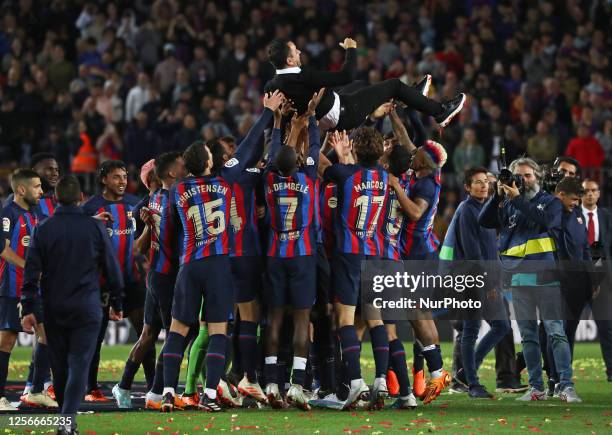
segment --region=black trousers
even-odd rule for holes
[[[341,111],[338,123],[336,127],[337,130],[349,130],[357,127],[362,124],[366,117],[382,104],[392,99],[401,101],[409,107],[427,115],[435,115],[440,113],[443,109],[440,103],[424,96],[417,90],[413,87],[406,85],[397,78],[388,80],[369,86],[363,87],[351,93],[347,93],[345,88],[339,93],[340,97]]]
[[[94,389],[98,388],[98,374],[101,348],[105,337],[109,321],[109,309],[108,306],[102,308],[102,320],[95,338],[96,344],[93,355],[91,359],[91,363],[88,369],[88,381],[87,390],[88,392]]]
[[[511,329],[506,335],[495,347],[495,354],[496,360],[495,365],[497,386],[499,387],[513,384],[517,379],[516,356],[513,332]]]
[[[52,316],[45,316],[45,327],[55,392],[59,408],[64,415],[75,415],[85,394],[87,385],[88,371],[96,346],[96,339],[100,329],[101,319],[88,319],[87,323],[73,322],[67,324],[63,322],[59,323]]]
[[[452,362],[452,374],[454,378],[459,370],[463,368],[462,356],[461,349],[461,345],[463,329],[463,322],[460,320],[454,320],[450,322],[452,326],[457,332],[457,335],[454,340]]]

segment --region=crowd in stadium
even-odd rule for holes
[[[443,368],[435,321],[426,311],[411,323],[415,333],[412,388],[409,381],[406,354],[394,326],[378,320],[356,321],[360,261],[372,256],[391,260],[464,259],[550,262],[580,254],[580,262],[612,255],[612,218],[596,205],[607,187],[612,141],[612,101],[607,28],[612,13],[610,3],[602,1],[409,1],[181,2],[170,0],[122,2],[17,1],[3,3],[0,34],[0,158],[5,169],[3,222],[0,353],[0,398],[18,330],[36,330],[38,340],[22,402],[31,406],[60,407],[65,414],[75,414],[83,394],[75,394],[82,383],[87,401],[108,401],[96,382],[101,346],[109,320],[128,318],[140,336],[112,393],[120,408],[129,408],[131,383],[141,364],[149,386],[146,407],[166,411],[194,407],[213,412],[241,404],[244,398],[275,407],[382,407],[394,384],[395,408],[404,409],[433,401],[448,385],[477,399],[493,396],[479,383],[476,372],[486,353],[509,338],[513,351],[495,354],[509,366],[506,378],[498,371],[498,388],[523,393],[521,401],[542,400],[553,395],[571,403],[581,401],[573,385],[571,363],[576,322],[562,322],[556,305],[538,329],[526,311],[519,323],[530,386],[521,385],[508,319],[492,322],[488,339],[475,346],[480,321],[464,320],[454,325],[460,332],[452,375]],[[44,278],[46,263],[40,247],[54,238],[49,228],[81,200],[81,191],[87,199],[79,210],[105,224],[111,243],[104,241],[103,318],[87,332],[93,340],[88,361],[57,361],[57,335],[42,326],[54,325],[45,291],[56,287]],[[529,271],[507,283],[526,304],[551,306],[520,292],[536,286],[550,299],[559,299],[569,280]],[[360,376],[360,341],[368,328],[377,370],[370,388]],[[602,318],[598,325],[609,381],[612,377],[612,326]],[[518,184],[491,181],[499,174],[502,149]],[[190,362],[184,394],[175,392],[182,358],[187,351]],[[543,163],[563,175],[547,193],[543,188]],[[588,295],[567,302],[581,308],[602,290],[588,279]],[[157,359],[154,344],[161,329],[168,333]],[[206,377],[201,395],[196,384],[205,364]],[[546,389],[542,380],[542,358],[550,381]],[[15,408],[5,399],[0,399],[0,410]],[[234,330],[226,339],[229,319]]]

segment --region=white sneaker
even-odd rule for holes
[[[253,383],[249,381],[245,375],[238,385],[238,391],[244,395],[249,396],[259,402],[263,403],[267,403],[267,399],[265,394],[261,388],[258,382]]]
[[[417,407],[417,402],[415,397],[413,393],[411,393],[405,398],[398,397],[395,401],[390,407],[392,409],[413,409]]]
[[[309,399],[304,392],[302,386],[298,384],[292,384],[288,391],[287,396],[287,402],[291,405],[303,410],[308,411],[311,409],[308,403]]]
[[[344,408],[345,402],[338,399],[335,393],[327,394],[323,399],[318,399],[318,396],[315,395],[313,399],[309,400],[309,405],[311,406],[332,409],[337,410],[341,410]]]
[[[131,392],[132,391],[120,388],[118,384],[115,384],[112,389],[112,394],[115,399],[117,403],[118,408],[123,409],[128,409],[132,408],[131,401]]]
[[[237,394],[235,390],[232,390],[232,387],[226,382],[221,378],[217,387],[217,400],[227,407],[234,408],[239,408],[242,404],[242,397]]]
[[[370,394],[370,398],[368,406],[369,409],[382,409],[384,406],[384,402],[388,395],[388,390],[385,378],[376,378],[374,382],[373,388]]]
[[[363,379],[356,380],[352,380],[351,385],[348,396],[344,406],[345,409],[349,407],[358,400],[359,400],[364,393],[369,393],[369,389],[367,385]]]
[[[275,383],[271,383],[266,385],[266,395],[268,403],[272,408],[277,409],[283,409],[284,405],[283,399],[280,393],[278,385]]]
[[[23,402],[27,405],[33,407],[54,408],[58,408],[58,403],[50,397],[46,390],[39,393],[33,393],[30,391],[26,396]]]
[[[0,411],[18,411],[18,408],[14,407],[6,398],[7,397],[4,397],[0,398]]]

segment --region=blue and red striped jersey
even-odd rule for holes
[[[170,192],[170,199],[173,210],[182,226],[182,236],[180,265],[204,258],[216,255],[227,255],[230,251],[230,239],[229,234],[231,198],[232,194],[230,186],[223,178],[216,176],[191,177],[183,179],[173,186]]]
[[[320,201],[321,231],[322,239],[327,255],[331,258],[335,245],[335,239],[334,230],[336,223],[338,200],[337,195],[337,185],[332,182],[324,183],[324,187],[320,190]]]
[[[85,213],[92,216],[103,212],[107,212],[111,214],[113,220],[106,221],[107,232],[110,238],[126,283],[133,282],[136,280],[133,250],[136,225],[134,210],[139,201],[138,198],[132,195],[126,194],[120,201],[110,201],[106,199],[101,195],[96,195],[90,198],[82,207]]]
[[[30,245],[33,230],[37,223],[37,217],[32,210],[25,210],[13,201],[9,202],[1,211],[4,239],[8,241],[11,249],[20,257],[26,259],[27,250]],[[20,298],[23,284],[23,269],[11,264],[0,257],[0,296],[7,297]]]
[[[151,230],[150,257],[151,266],[152,270],[162,274],[172,274],[176,272],[178,265],[178,249],[176,229],[170,204],[169,193],[167,189],[159,188],[151,195],[147,206],[151,215],[153,222],[153,226]]]
[[[325,178],[337,183],[338,203],[336,222],[336,249],[342,253],[361,254],[369,256],[380,256],[379,226],[383,224],[384,218],[383,212],[388,193],[388,174],[380,167],[366,168],[356,165],[334,164],[326,169]]]
[[[414,201],[417,197],[427,201],[428,207],[418,221],[408,221],[406,225],[400,240],[401,244],[401,251],[403,259],[418,259],[437,250],[440,243],[433,231],[433,225],[434,219],[437,209],[441,187],[441,175],[439,170],[423,177],[417,177],[412,173],[409,180],[409,198]]]
[[[257,256],[261,255],[258,230],[257,226],[256,201],[255,191],[262,178],[262,173],[260,169],[256,168],[247,168],[243,170],[237,167],[225,168],[221,171],[221,176],[231,185],[232,195],[230,207],[231,239],[231,256],[241,257],[242,256]]]
[[[317,222],[316,214],[319,200],[316,187],[320,145],[320,133],[317,122],[314,116],[310,116],[308,126],[308,137],[309,143],[308,156],[304,165],[291,175],[285,176],[273,169],[272,161],[281,145],[279,129],[274,129],[271,150],[272,157],[269,162],[266,170],[265,183],[265,197],[270,216],[270,228],[268,240],[268,256],[288,258],[300,256],[312,255],[316,252]]]
[[[37,205],[32,209],[36,215],[39,220],[49,217],[53,216],[55,210],[58,205],[57,201],[53,192],[46,194],[39,200]]]
[[[380,227],[381,257],[386,259],[401,260],[401,236],[408,218],[405,215],[399,202],[395,189],[389,185],[389,195],[385,203],[384,216],[384,223]],[[407,195],[409,194],[409,177],[404,173],[399,180],[399,184]]]
[[[269,234],[267,256],[289,258],[299,256],[312,255],[316,248],[316,233],[315,210],[316,196],[315,179],[308,177],[304,172],[297,172],[287,177],[282,176],[272,170],[266,175],[265,193],[266,201],[270,214],[270,224],[271,230]]]

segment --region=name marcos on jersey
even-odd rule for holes
[[[386,189],[386,185],[385,185],[384,181],[372,180],[374,181],[367,181],[359,183],[354,185],[354,189],[356,192],[360,192],[363,190],[379,189],[380,190]]]
[[[203,184],[191,187],[181,194],[177,202],[178,207],[182,207],[186,201],[199,194],[206,193],[218,193],[224,195],[226,195],[228,191],[227,187],[221,185],[215,184]]]

